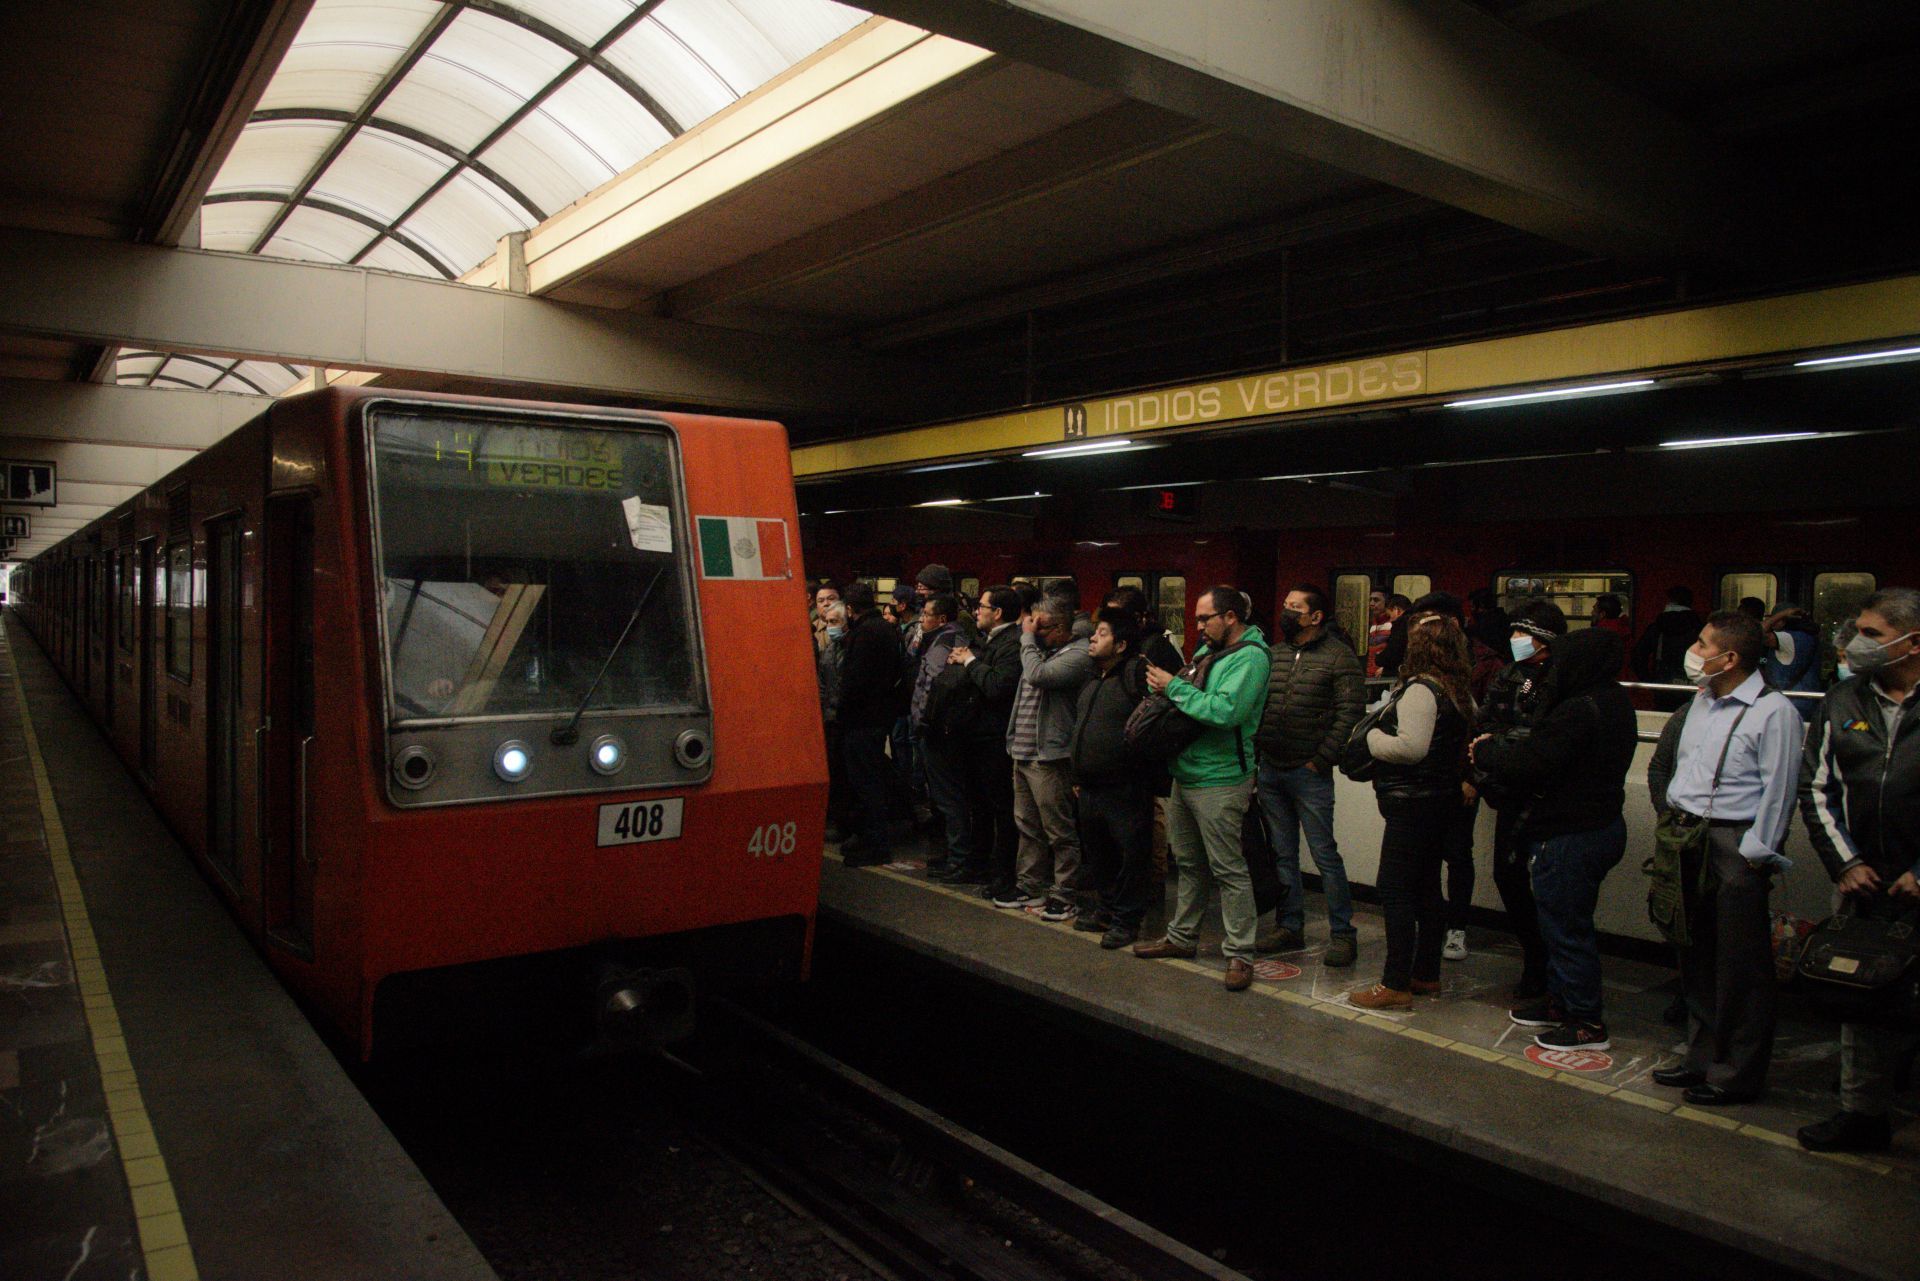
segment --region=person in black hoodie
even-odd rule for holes
[[[1102,932],[1101,946],[1112,951],[1137,941],[1152,890],[1152,841],[1154,789],[1150,771],[1128,747],[1125,735],[1127,721],[1146,693],[1146,656],[1138,651],[1140,636],[1136,618],[1123,608],[1109,607],[1099,611],[1088,647],[1096,672],[1080,689],[1070,747],[1070,770],[1076,796],[1084,885],[1096,896],[1097,907],[1076,919],[1075,930]]]
[[[973,837],[972,861],[933,878],[949,884],[975,884],[986,881],[983,897],[1010,894],[1014,889],[1018,835],[1015,821],[1011,761],[1004,743],[1013,700],[1021,676],[1019,619],[1024,609],[1021,595],[1008,585],[985,588],[974,611],[978,641],[953,647],[947,662],[962,669],[975,697],[960,757]]]
[[[850,584],[842,598],[850,616],[841,663],[839,719],[849,787],[854,793],[858,815],[858,835],[840,848],[847,867],[886,863],[891,857],[887,810],[893,770],[884,751],[900,706],[899,691],[903,660],[899,631],[876,608],[872,587],[862,582]]]
[[[1634,707],[1616,678],[1623,658],[1619,637],[1605,630],[1585,629],[1560,638],[1532,733],[1524,737],[1483,735],[1470,746],[1473,763],[1512,795],[1524,797],[1517,832],[1530,867],[1540,926],[1548,951],[1548,995],[1539,1002],[1514,1009],[1509,1017],[1519,1026],[1541,1028],[1535,1042],[1543,1048],[1606,1050],[1611,1046],[1604,1020],[1600,962],[1594,918],[1600,885],[1625,854],[1624,781],[1638,742]]]

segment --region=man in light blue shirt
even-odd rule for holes
[[[1654,1072],[1656,1083],[1685,1089],[1685,1101],[1703,1107],[1752,1101],[1763,1092],[1775,1027],[1775,982],[1768,900],[1774,873],[1790,865],[1781,853],[1795,805],[1805,724],[1790,700],[1768,687],[1759,670],[1767,646],[1760,622],[1733,610],[1711,616],[1685,657],[1686,676],[1701,689],[1679,714],[1684,716],[1665,789],[1665,805],[1708,827],[1705,891],[1690,907],[1690,941],[1680,957],[1689,1013],[1689,1050],[1683,1064]],[[1656,782],[1666,772],[1657,759],[1649,774]],[[1691,886],[1699,869],[1690,865],[1683,873]]]

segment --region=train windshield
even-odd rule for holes
[[[570,714],[584,703],[587,710],[697,707],[701,704],[674,443],[668,432],[436,412],[397,406],[374,410],[370,424],[391,720]]]

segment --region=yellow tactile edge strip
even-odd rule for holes
[[[1740,1121],[1723,1114],[1679,1104],[1592,1079],[1581,1074],[1536,1064],[1525,1058],[1454,1039],[1336,1002],[1317,998],[1270,983],[1255,982],[1252,993],[1445,1050],[1479,1062],[1496,1065],[1638,1107],[1736,1133],[1804,1153],[1808,1158],[1825,1160],[1881,1175],[1912,1178],[1899,1168],[1847,1153],[1807,1153],[1793,1136]],[[1094,933],[1060,929],[1025,912],[998,910],[976,894],[944,886],[881,865],[861,868],[993,912],[1000,919],[1017,919],[1054,930],[1056,936],[1077,939],[1097,945],[1100,937]],[[1223,972],[1191,960],[1169,959],[1158,962],[1218,982]],[[838,853],[828,851],[824,856],[842,862]]]
[[[19,669],[10,649],[15,637],[9,633],[6,660],[11,668],[26,748],[38,795],[46,841],[68,939],[75,979],[81,995],[113,1133],[130,1192],[148,1281],[199,1281],[197,1267],[164,1159],[148,1116],[109,987],[44,760],[40,752]]]

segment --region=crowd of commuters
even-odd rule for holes
[[[930,564],[883,607],[863,582],[813,592],[822,705],[832,760],[829,824],[850,867],[889,861],[891,828],[924,804],[943,851],[928,874],[1149,958],[1194,957],[1202,921],[1217,892],[1229,991],[1250,987],[1257,957],[1307,946],[1302,837],[1325,896],[1328,968],[1360,963],[1352,894],[1334,831],[1335,770],[1371,784],[1383,825],[1375,885],[1386,930],[1378,977],[1347,994],[1360,1009],[1407,1010],[1440,987],[1443,960],[1465,958],[1478,806],[1496,809],[1492,877],[1523,960],[1509,1016],[1545,1049],[1609,1049],[1596,912],[1603,882],[1627,856],[1626,779],[1640,738],[1626,678],[1691,687],[1666,722],[1647,775],[1678,906],[1672,937],[1685,993],[1686,1057],[1652,1078],[1696,1106],[1740,1105],[1762,1094],[1773,1049],[1777,983],[1769,899],[1796,806],[1840,899],[1871,917],[1920,919],[1920,717],[1909,715],[1920,680],[1920,591],[1880,590],[1836,638],[1840,680],[1821,699],[1783,696],[1822,689],[1819,637],[1804,610],[1752,600],[1702,619],[1681,587],[1633,645],[1619,597],[1599,597],[1584,629],[1546,599],[1504,607],[1490,594],[1374,595],[1362,645],[1339,630],[1324,590],[1307,584],[1286,592],[1267,635],[1247,594],[1227,584],[1203,592],[1192,616],[1201,636],[1191,660],[1180,653],[1138,589],[1118,589],[1089,617],[1075,584],[990,586],[975,603],[958,598],[947,568]],[[1817,1151],[1885,1148],[1896,1072],[1914,1039],[1894,1025],[1857,1023],[1842,1027],[1842,1111],[1799,1135]],[[1165,897],[1157,834],[1162,829],[1176,889],[1161,935],[1142,936]],[[1368,673],[1390,677],[1369,707]],[[1263,912],[1259,883],[1278,884]]]

